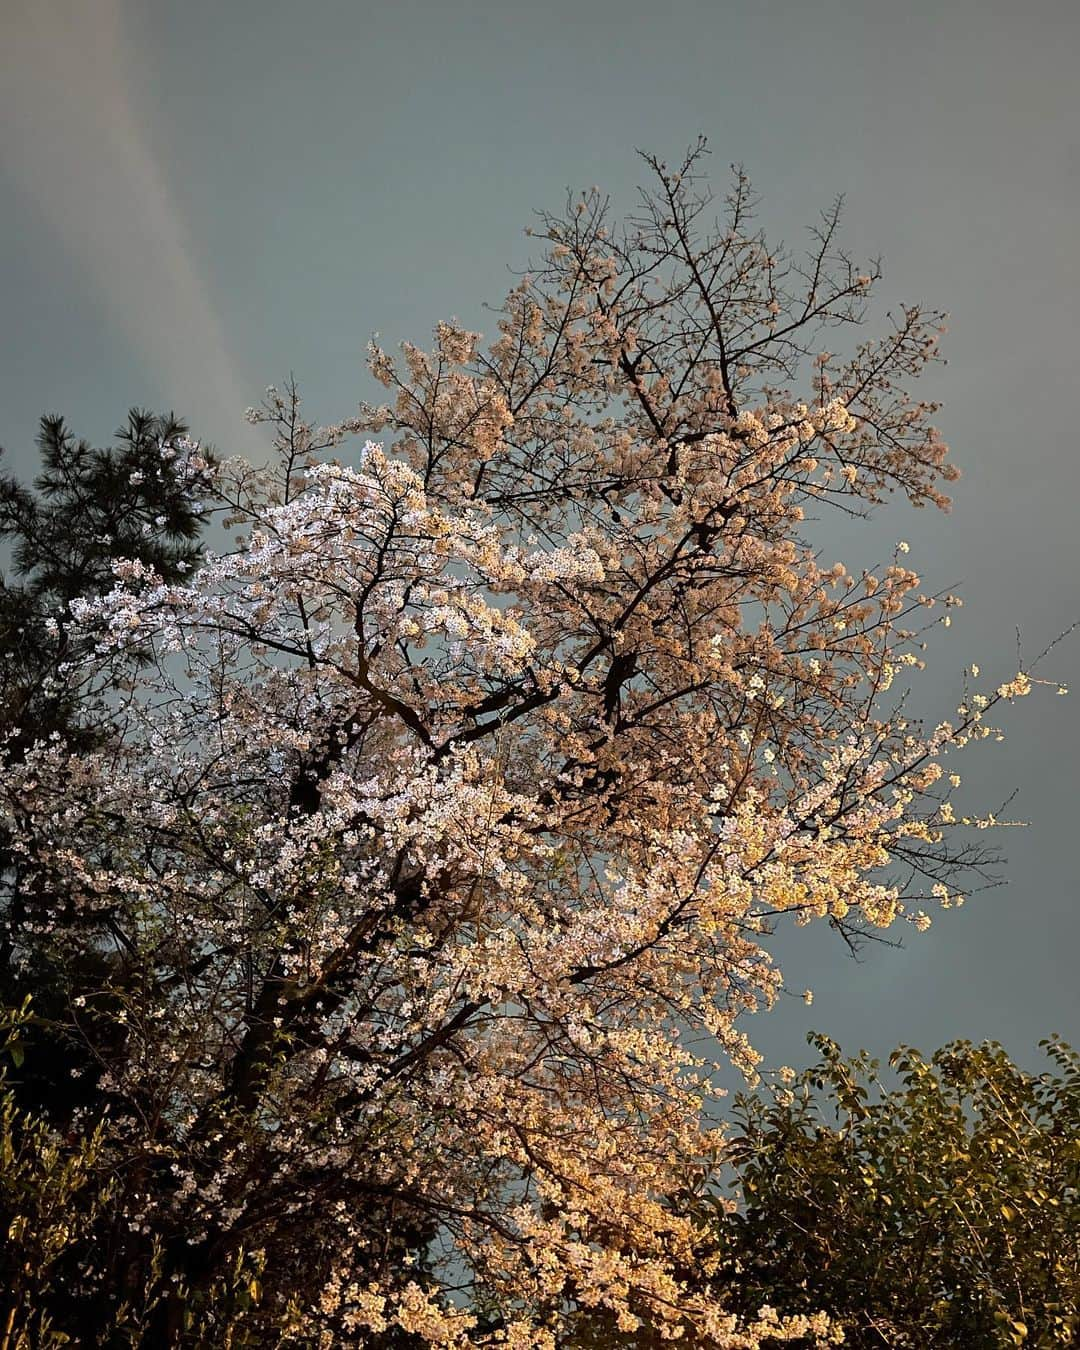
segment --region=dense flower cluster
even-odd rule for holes
[[[914,501],[944,504],[945,450],[922,405],[898,389],[934,355],[936,317],[910,308],[885,340],[815,362],[814,395],[803,403],[781,388],[818,332],[858,320],[870,288],[824,233],[805,294],[748,224],[748,187],[738,180],[721,233],[700,235],[693,157],[677,176],[661,168],[648,215],[616,244],[595,194],[565,221],[547,220],[545,261],[508,298],[493,345],[441,324],[434,353],[371,354],[392,401],[339,428],[314,429],[275,391],[254,418],[273,425],[280,459],[267,470],[226,462],[199,491],[239,529],[238,543],[178,584],[120,558],[112,593],[71,607],[96,649],[86,671],[130,669],[119,742],[73,758],[54,742],[4,770],[3,799],[24,854],[22,881],[37,930],[59,945],[112,937],[129,975],[107,992],[126,1033],[101,1064],[98,1094],[145,1170],[166,1172],[133,1221],[205,1257],[260,1245],[277,1261],[303,1260],[305,1224],[331,1234],[308,1319],[329,1344],[360,1343],[395,1326],[434,1346],[494,1345],[553,1350],[570,1306],[609,1308],[619,1325],[706,1348],[829,1335],[827,1321],[763,1311],[746,1325],[683,1276],[709,1259],[701,1232],[667,1205],[687,1162],[716,1143],[702,1121],[717,1047],[752,1076],[756,1058],[739,1021],[782,987],[766,939],[781,917],[828,920],[850,937],[958,900],[943,756],[987,728],[985,712],[1030,687],[1024,674],[947,724],[923,733],[883,700],[896,671],[916,662],[913,624],[932,599],[899,559],[869,575],[824,562],[799,534],[807,508],[864,509],[898,487]],[[416,1227],[423,1277],[383,1246],[383,1223]],[[385,437],[337,463],[315,453],[362,427]],[[464,1308],[448,1292],[464,1275],[484,1299]],[[83,921],[49,907],[55,877]],[[70,1009],[76,1032],[101,992]],[[274,1235],[289,1214],[293,1245]]]

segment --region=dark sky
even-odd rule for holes
[[[889,509],[866,527],[822,536],[854,565],[881,559],[904,537],[929,589],[959,587],[966,605],[934,643],[913,704],[933,719],[954,711],[962,668],[974,660],[990,685],[1016,673],[1016,628],[1031,655],[1080,615],[1080,470],[1076,379],[1080,210],[1080,7],[1072,0],[904,0],[745,0],[550,0],[544,4],[489,0],[289,0],[2,0],[0,440],[14,465],[28,465],[38,415],[60,410],[89,438],[106,439],[132,403],[175,408],[223,450],[259,454],[260,439],[241,417],[267,384],[295,370],[316,421],[344,417],[370,389],[362,362],[368,336],[425,342],[435,321],[452,315],[483,331],[482,301],[497,302],[529,252],[522,232],[536,207],[560,208],[567,188],[599,184],[628,207],[639,175],[635,146],[673,158],[701,131],[709,135],[718,189],[731,161],[743,162],[762,198],[761,223],[793,248],[836,193],[847,197],[845,240],[857,256],[884,256],[881,308],[915,298],[952,312],[945,367],[924,384],[946,404],[938,420],[963,471],[952,516]],[[809,1025],[881,1054],[902,1039],[929,1048],[951,1037],[996,1038],[1029,1063],[1038,1038],[1054,1030],[1080,1042],[1076,703],[1048,689],[1012,709],[1004,744],[979,746],[967,763],[968,802],[993,808],[1018,787],[1011,813],[1032,823],[1001,836],[1010,883],[938,918],[929,932],[853,964],[825,928],[800,930],[780,945],[790,988],[815,988],[812,1011],[793,998],[752,1030],[772,1059],[803,1063]],[[1047,677],[1080,688],[1080,641],[1071,638],[1047,661]]]

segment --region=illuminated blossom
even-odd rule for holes
[[[274,1246],[276,1217],[334,1233],[338,1257],[306,1315],[345,1338],[396,1327],[432,1346],[554,1347],[560,1307],[604,1308],[627,1333],[642,1326],[700,1348],[830,1335],[826,1321],[761,1310],[760,1322],[742,1326],[687,1276],[703,1262],[702,1235],[668,1203],[693,1160],[717,1144],[703,1114],[721,1058],[756,1073],[743,1015],[773,1003],[783,985],[767,944],[776,922],[826,920],[850,938],[958,897],[941,883],[955,826],[942,807],[940,757],[985,730],[982,707],[919,735],[883,697],[896,670],[915,663],[919,577],[899,565],[857,578],[801,541],[800,522],[839,495],[869,508],[893,490],[942,507],[952,471],[926,405],[897,392],[932,357],[936,315],[905,309],[894,332],[815,366],[820,399],[799,403],[777,387],[794,357],[781,323],[843,326],[862,318],[871,279],[834,259],[830,224],[811,301],[791,295],[759,237],[747,233],[748,187],[740,177],[719,236],[695,238],[689,160],[681,180],[662,170],[634,249],[611,246],[599,195],[544,225],[545,259],[507,298],[493,343],[440,324],[434,352],[371,353],[389,402],[336,427],[315,428],[275,389],[251,418],[275,429],[276,463],[207,465],[188,450],[201,495],[227,518],[238,542],[177,585],[121,558],[107,597],[73,603],[70,618],[97,642],[88,670],[129,671],[119,742],[76,757],[48,744],[4,770],[3,796],[31,878],[64,875],[74,912],[41,914],[59,950],[92,915],[142,963],[126,990],[126,1038],[100,1089],[115,1117],[155,1121],[153,1146],[130,1124],[132,1156],[178,1158],[179,1181],[144,1202],[151,1230],[183,1229],[195,1252]],[[429,1286],[382,1260],[363,1216],[377,1204],[396,1221],[430,1227],[439,1256]],[[465,1277],[503,1314],[490,1331],[447,1292]],[[384,438],[330,460],[326,453],[358,429]],[[1024,672],[985,699],[986,706],[1028,693]]]

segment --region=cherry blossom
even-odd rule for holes
[[[79,756],[47,743],[3,771],[3,797],[39,934],[60,945],[114,938],[130,976],[111,989],[127,1032],[97,1087],[133,1156],[168,1162],[171,1183],[148,1189],[139,1221],[203,1262],[254,1244],[279,1263],[303,1259],[303,1232],[333,1233],[306,1316],[327,1344],[351,1344],[395,1326],[434,1346],[556,1347],[567,1306],[607,1307],[619,1324],[705,1348],[830,1335],[828,1323],[767,1310],[744,1326],[684,1277],[708,1257],[705,1236],[666,1204],[694,1160],[719,1145],[707,1116],[721,1059],[756,1073],[744,1015],[774,1002],[784,985],[767,940],[778,922],[825,920],[850,940],[903,921],[925,929],[928,905],[961,903],[962,869],[979,863],[949,805],[944,756],[993,732],[986,714],[1032,687],[1025,671],[936,728],[917,729],[886,694],[897,672],[918,665],[925,604],[919,575],[894,560],[861,576],[820,558],[802,522],[830,507],[864,512],[893,491],[942,507],[953,472],[927,405],[900,392],[935,356],[939,316],[909,307],[883,339],[815,359],[811,389],[790,393],[801,359],[863,318],[877,274],[859,271],[837,247],[834,215],[821,227],[805,284],[750,225],[750,189],[740,176],[714,231],[695,151],[676,174],[654,161],[655,187],[623,235],[610,228],[604,198],[588,192],[565,219],[543,218],[543,258],[506,300],[493,341],[440,324],[432,353],[370,354],[390,402],[329,429],[304,423],[295,393],[272,391],[250,418],[275,432],[274,462],[209,464],[188,446],[193,483],[237,538],[178,584],[122,558],[106,598],[74,602],[70,619],[95,640],[85,673],[129,671],[117,740]],[[425,1282],[381,1255],[373,1211],[429,1232],[435,1261]],[[48,879],[61,874],[76,914],[51,911]],[[491,1313],[450,1297],[464,1275]],[[71,1008],[76,1031],[98,994]]]

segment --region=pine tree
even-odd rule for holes
[[[7,755],[17,761],[36,740],[60,740],[75,754],[107,741],[119,689],[107,680],[88,684],[80,668],[89,644],[71,631],[67,604],[74,598],[106,594],[114,585],[113,560],[133,558],[175,581],[198,565],[202,520],[197,496],[200,470],[193,469],[188,425],[172,413],[161,415],[132,407],[112,446],[97,449],[72,433],[61,415],[43,415],[37,440],[41,468],[30,487],[10,472],[0,476],[0,537],[7,545],[8,571],[0,577],[0,729]],[[71,979],[99,983],[111,958],[105,941],[91,969],[61,974],[24,935],[35,905],[18,883],[20,865],[6,838],[0,836],[0,1001],[13,1008],[32,992],[36,1014],[29,1035],[39,1041],[20,1074],[20,1103],[65,1122],[84,1095],[71,1074],[74,1053],[80,1066],[88,1048],[55,1041],[49,1029],[52,1014],[71,994]],[[44,907],[64,902],[55,894],[40,898]],[[103,1018],[102,1035],[116,1036]]]

